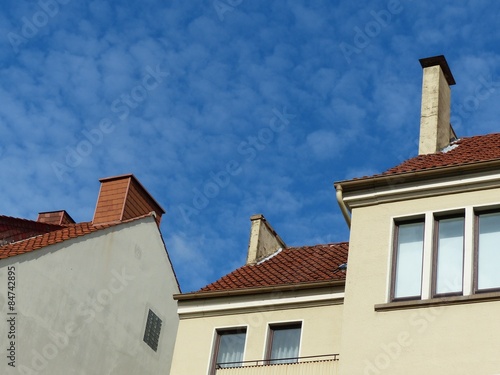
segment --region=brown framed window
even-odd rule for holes
[[[396,227],[394,239],[391,292],[391,300],[421,299],[422,281],[423,251],[424,237],[424,218],[415,220],[400,222],[396,222]]]
[[[241,328],[225,329],[216,330],[216,335],[213,352],[210,375],[215,375],[217,368],[241,367],[244,353],[246,337],[246,327]]]
[[[474,286],[475,292],[484,292],[496,290],[500,290],[500,211],[489,211],[487,212],[476,212],[475,239],[474,268]]]
[[[435,218],[433,260],[433,276],[432,287],[434,296],[455,295],[461,295],[463,290],[464,252],[464,240],[465,218],[463,213],[458,215]]]
[[[269,332],[266,359],[268,364],[293,363],[298,362],[302,325],[301,321],[293,323],[273,324],[269,326]]]

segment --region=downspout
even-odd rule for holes
[[[339,184],[335,186],[336,190],[336,194],[337,202],[340,208],[349,229],[351,228],[351,218],[350,213],[343,199],[343,193],[342,188],[340,184]]]

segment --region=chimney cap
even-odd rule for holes
[[[422,68],[425,68],[438,65],[440,66],[447,81],[449,86],[455,85],[456,83],[448,64],[444,55],[440,55],[431,57],[419,59]]]
[[[257,220],[261,220],[261,219],[266,221],[266,220],[263,214],[254,214],[256,215],[252,215],[250,218],[251,221]]]

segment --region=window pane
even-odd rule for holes
[[[297,358],[299,355],[299,350],[301,330],[301,326],[293,326],[295,327],[281,328],[276,328],[272,329],[272,346],[270,356],[271,359],[270,364],[283,363],[292,363],[297,362]]]
[[[404,224],[399,225],[397,250],[396,259],[396,270],[394,292],[394,298],[413,297],[420,296],[421,292],[422,263],[423,251],[424,222],[418,222],[420,223]]]
[[[478,289],[500,288],[500,213],[479,215],[479,228],[478,251]]]
[[[245,343],[246,333],[222,332],[219,335],[219,345],[217,358],[216,362],[221,367],[238,367],[242,366],[243,355]]]
[[[436,278],[436,294],[450,293],[462,291],[463,260],[464,228],[464,217],[445,219],[439,221]]]

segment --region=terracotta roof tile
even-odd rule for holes
[[[29,220],[0,215],[0,245],[21,240],[38,235],[63,228],[63,226],[45,223]]]
[[[253,265],[246,265],[239,268],[218,280],[202,288],[199,292],[243,289],[246,288],[265,287],[292,284],[339,280],[345,280],[345,274],[337,269],[340,265],[347,262],[348,242],[343,243],[287,248],[264,262]]]
[[[93,225],[92,222],[85,222],[72,224],[68,224],[64,226],[50,225],[52,231],[34,236],[26,239],[0,246],[0,259],[3,259],[33,251],[44,247],[89,234],[97,231],[124,223],[134,221],[151,215],[147,214],[132,219],[110,223],[97,225]],[[29,220],[17,219],[29,222]]]
[[[496,160],[500,160],[500,133],[462,138],[452,143],[446,152],[441,152],[425,155],[420,155],[405,161],[381,174],[382,175],[390,175],[409,172],[413,172],[433,169],[451,166],[463,165]]]

